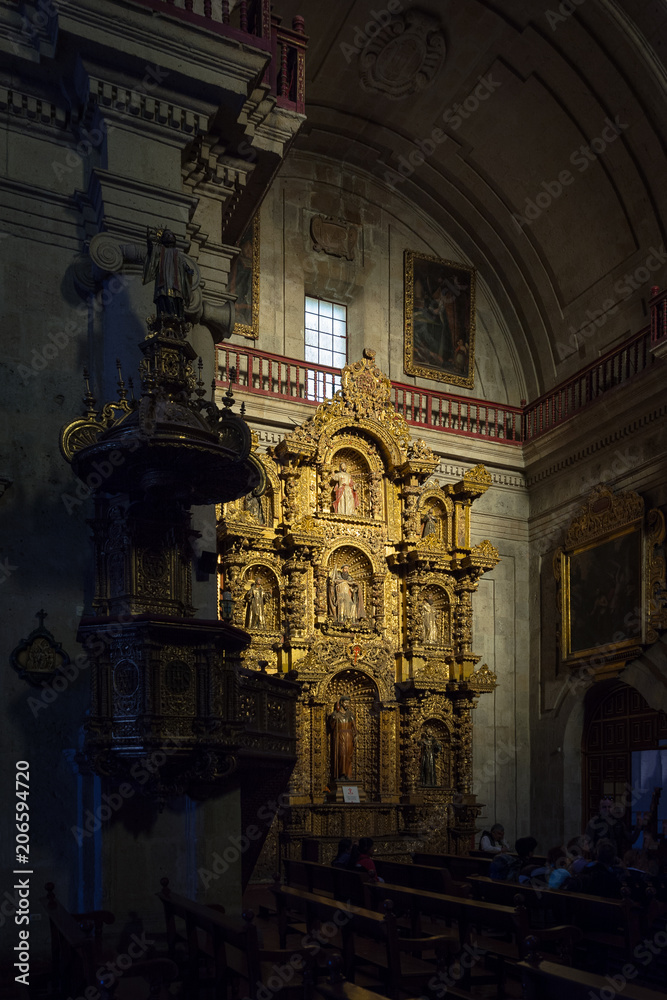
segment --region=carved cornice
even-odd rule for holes
[[[28,121],[37,127],[67,131],[77,120],[76,113],[69,110],[52,101],[27,92],[4,86],[0,86],[0,112],[9,116],[9,121],[13,118],[19,118],[23,122]]]
[[[601,484],[591,494],[580,508],[577,516],[571,523],[566,534],[565,543],[566,549],[581,545],[615,530],[640,521],[644,513],[644,501],[637,493],[631,492],[616,494]]]
[[[172,101],[165,101],[143,89],[123,86],[102,78],[90,75],[87,79],[87,93],[81,95],[84,103],[86,117],[90,116],[93,108],[98,107],[104,115],[110,115],[118,120],[120,116],[129,129],[135,127],[133,123],[140,122],[138,128],[144,135],[147,122],[171,134],[182,133],[189,139],[207,130],[209,115]]]

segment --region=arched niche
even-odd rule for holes
[[[451,736],[448,728],[444,721],[438,718],[428,717],[422,724],[417,735],[417,741],[418,753],[416,759],[417,766],[416,781],[417,786],[422,788],[435,787],[452,788],[452,755]]]
[[[333,454],[330,478],[330,489],[331,493],[330,506],[332,513],[348,516],[370,516],[371,500],[371,471],[368,459],[361,451],[348,446],[340,448]]]
[[[452,542],[452,502],[437,492],[433,491],[422,496],[419,507],[421,538],[433,537],[439,545],[450,546]]]
[[[273,632],[278,633],[281,629],[281,594],[279,580],[273,568],[261,563],[254,563],[247,566],[242,577],[242,599],[244,605],[242,615],[243,627],[252,632],[259,631]],[[253,604],[251,590],[256,580],[263,593],[263,624],[251,623],[253,616]]]
[[[346,439],[352,447],[356,447],[360,450],[377,454],[377,459],[381,467],[391,474],[407,459],[411,439],[407,427],[399,414],[393,411],[391,420],[380,423],[375,419],[357,415],[353,425],[350,424],[349,412],[327,420],[319,439],[315,458],[317,463],[330,466],[333,455],[341,446]]]
[[[434,583],[428,583],[421,591],[420,609],[421,617],[422,641],[425,646],[431,646],[439,648],[449,648],[452,644],[452,613],[450,596],[444,586]]]
[[[275,463],[271,456],[266,454],[254,454],[254,459],[263,467],[265,478],[265,485],[264,492],[258,496],[254,491],[238,499],[222,505],[218,508],[222,522],[244,522],[256,529],[256,527],[273,529],[281,518],[281,492],[280,481],[276,470]]]
[[[336,547],[329,555],[326,563],[327,581],[327,612],[331,623],[342,625],[346,623],[364,620],[372,621],[374,611],[372,601],[372,582],[374,567],[370,556],[357,546],[345,544]],[[354,606],[354,614],[348,614],[350,597]],[[355,601],[355,590],[358,595]]]
[[[351,668],[339,670],[331,676],[324,694],[327,718],[329,716],[339,698],[345,695],[349,697],[356,722],[357,735],[353,760],[353,770],[352,779],[360,783],[370,800],[378,799],[380,786],[379,773],[380,766],[390,766],[390,762],[380,760],[380,704],[378,687],[370,676],[362,671]],[[327,774],[331,780],[331,761],[332,757],[331,734],[327,732]]]

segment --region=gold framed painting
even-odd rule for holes
[[[257,214],[244,232],[239,243],[240,251],[231,266],[228,290],[236,296],[234,333],[252,339],[257,339],[259,335],[260,245],[260,231],[259,214]]]
[[[406,250],[404,258],[405,267],[404,304],[405,323],[404,338],[404,369],[406,374],[419,376],[468,388],[474,387],[475,298],[476,272],[474,267]]]
[[[589,497],[568,529],[564,546],[555,553],[554,570],[559,586],[558,600],[561,614],[561,653],[564,664],[575,667],[587,667],[586,675],[604,675],[620,669],[656,638],[656,630],[665,620],[665,601],[664,594],[665,562],[662,545],[665,535],[664,519],[659,511],[653,509],[645,520],[643,499],[632,491],[616,494],[600,485]]]

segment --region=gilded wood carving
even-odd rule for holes
[[[297,714],[298,759],[290,784],[291,806],[281,823],[295,857],[303,836],[334,837],[356,827],[339,796],[330,721],[343,704],[355,719],[354,753],[345,757],[346,776],[360,791],[359,830],[372,835],[430,837],[426,814],[446,816],[455,795],[467,796],[466,822],[458,824],[454,844],[475,830],[472,785],[472,710],[479,695],[494,688],[496,677],[485,667],[475,673],[471,599],[481,575],[498,563],[499,556],[491,542],[470,545],[471,504],[489,488],[490,478],[482,466],[470,470],[459,483],[441,485],[433,479],[439,460],[422,440],[413,440],[408,425],[392,406],[389,381],[376,365],[373,351],[365,351],[362,359],[343,369],[340,390],[274,448],[257,457],[266,471],[266,495],[226,504],[219,520],[222,585],[234,598],[233,623],[249,629],[253,642],[243,654],[244,666],[256,669],[266,661],[269,671],[302,684]],[[253,585],[262,590],[263,613],[248,617]]]

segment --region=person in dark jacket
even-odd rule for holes
[[[621,897],[621,883],[620,878],[621,870],[617,866],[617,856],[614,843],[608,839],[602,839],[596,845],[594,855],[595,859],[583,868],[580,875],[581,891],[588,894],[617,899]]]
[[[341,838],[339,842],[336,855],[332,862],[332,865],[342,867],[347,867],[349,863],[353,844],[351,838]]]

